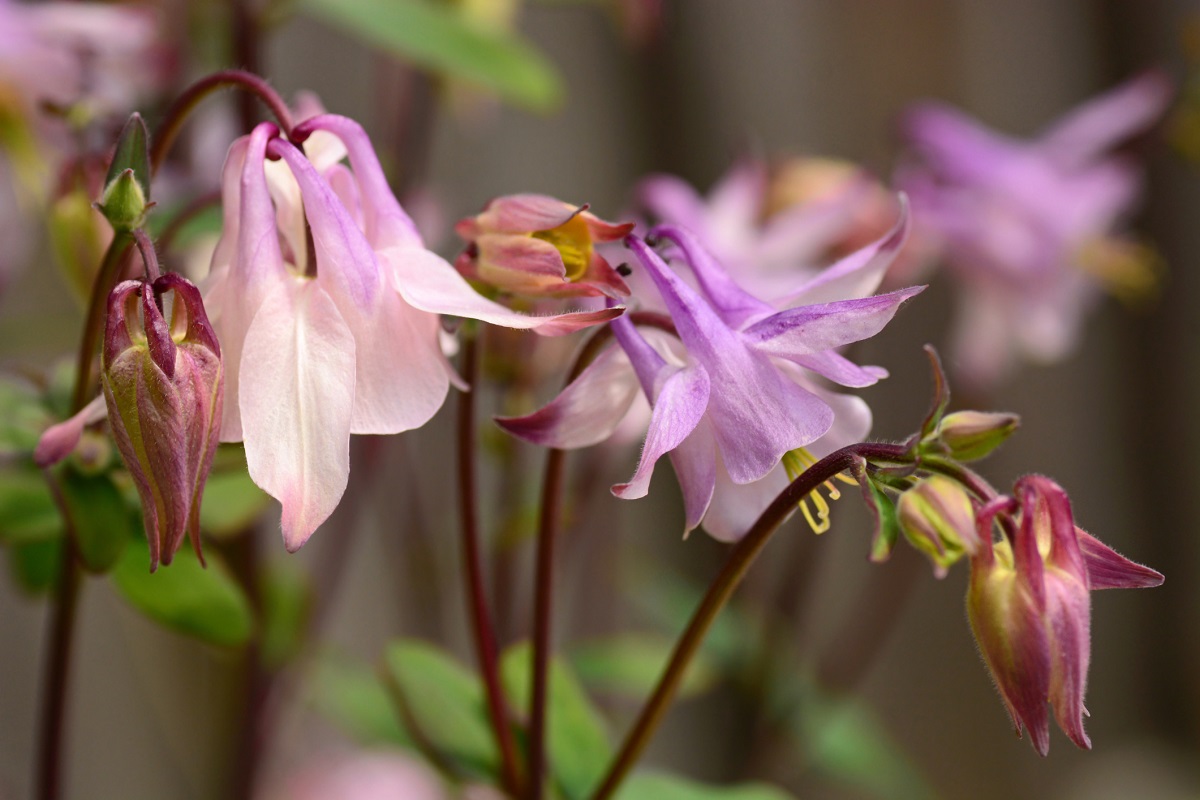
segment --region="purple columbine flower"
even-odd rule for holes
[[[1003,376],[1019,358],[1048,363],[1062,358],[1075,346],[1085,313],[1102,285],[1132,291],[1152,280],[1146,260],[1133,243],[1113,235],[1114,228],[1135,202],[1140,186],[1140,172],[1130,160],[1111,154],[1114,147],[1159,119],[1169,101],[1172,89],[1163,75],[1150,72],[1078,107],[1031,141],[1021,141],[990,131],[954,109],[935,103],[918,104],[906,113],[902,132],[916,158],[898,171],[896,183],[912,197],[915,224],[925,235],[937,238],[960,285],[960,308],[952,358],[968,381],[985,390]]]
[[[977,516],[980,546],[973,556],[967,600],[968,618],[984,659],[1019,735],[1028,729],[1035,750],[1046,756],[1049,746],[1048,701],[1060,728],[1082,749],[1092,746],[1083,728],[1083,704],[1090,653],[1090,591],[1109,588],[1140,588],[1161,585],[1164,576],[1150,568],[1134,563],[1075,526],[1067,493],[1050,479],[1034,475],[1019,479],[1014,488],[1015,498],[1001,498],[984,507]],[[997,516],[1015,513],[1012,537],[993,543],[993,523]]]
[[[669,454],[683,491],[687,531],[701,524],[717,539],[736,540],[786,482],[780,460],[796,449],[826,443],[832,448],[864,436],[871,417],[864,402],[818,387],[814,374],[844,386],[867,386],[887,375],[880,367],[859,367],[837,353],[836,348],[878,334],[904,302],[923,286],[869,297],[906,235],[906,213],[888,236],[839,262],[794,291],[781,308],[758,299],[740,288],[689,232],[674,226],[657,227],[650,234],[669,242],[695,275],[698,291],[680,278],[644,240],[632,235],[626,242],[657,289],[674,324],[678,339],[657,331],[644,333],[625,317],[611,323],[619,347],[606,350],[550,404],[527,417],[498,420],[504,429],[535,443],[562,449],[596,444],[612,433],[640,390],[651,401],[652,413],[641,458],[631,481],[612,488],[615,495],[629,499],[645,496],[657,459]]]
[[[537,317],[516,313],[477,294],[446,260],[425,249],[419,233],[390,190],[365,131],[351,119],[329,114],[310,118],[295,128],[292,138],[305,141],[305,151],[278,136],[276,126],[265,122],[231,146],[223,177],[224,225],[206,285],[206,302],[226,354],[227,398],[221,430],[222,441],[244,441],[249,473],[258,485],[281,502],[284,542],[290,551],[297,550],[336,507],[348,483],[350,434],[393,434],[424,425],[442,405],[451,382],[458,381],[439,346],[440,314],[467,317],[550,335],[564,334],[620,315],[620,308]]]

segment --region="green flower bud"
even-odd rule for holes
[[[959,411],[942,418],[935,435],[953,458],[962,461],[977,460],[988,455],[1011,435],[1019,425],[1019,418],[1016,414],[972,411]]]
[[[960,484],[944,476],[936,475],[922,481],[901,496],[897,509],[900,527],[908,541],[933,562],[935,574],[938,578],[946,576],[949,567],[966,554],[972,554],[977,550],[979,541],[976,529],[974,511],[970,498]]]
[[[105,187],[97,207],[117,231],[131,231],[143,225],[146,213],[150,206],[150,186],[149,135],[140,114],[134,113],[127,122],[119,138],[115,152],[105,180]]]

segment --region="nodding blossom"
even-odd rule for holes
[[[518,314],[477,294],[447,261],[426,249],[416,228],[391,191],[367,135],[355,121],[327,113],[301,122],[291,136],[306,149],[280,137],[274,124],[263,123],[231,146],[223,177],[224,224],[205,289],[205,301],[226,354],[226,399],[221,441],[244,441],[250,477],[282,504],[282,530],[287,549],[295,552],[334,510],[348,483],[350,434],[393,434],[424,425],[442,405],[451,383],[457,380],[439,345],[440,313],[553,335],[563,334],[618,316],[620,307],[539,317]]]
[[[769,304],[744,291],[688,231],[671,225],[652,229],[650,237],[668,242],[690,269],[699,288],[694,290],[642,239],[632,235],[626,242],[658,291],[674,326],[673,334],[639,329],[628,317],[612,321],[617,346],[603,351],[560,395],[543,408],[525,417],[497,420],[507,431],[538,444],[567,449],[595,444],[611,434],[640,391],[651,401],[652,413],[641,457],[631,480],[612,488],[615,495],[631,500],[646,495],[655,463],[665,454],[670,456],[683,493],[687,531],[701,524],[714,538],[737,540],[786,482],[783,461],[801,448],[834,448],[859,439],[870,425],[870,411],[862,401],[819,386],[819,378],[846,386],[869,386],[887,374],[881,367],[860,367],[839,354],[836,348],[874,336],[888,323],[903,302],[920,291],[922,286],[871,297],[892,257],[905,240],[908,218],[905,214],[889,235],[818,274],[778,304]]]
[[[959,286],[959,310],[950,361],[975,389],[989,389],[1020,359],[1048,363],[1061,359],[1074,348],[1086,313],[1102,286],[1133,293],[1153,282],[1149,256],[1134,243],[1114,232],[1138,197],[1142,172],[1132,160],[1112,153],[1116,146],[1150,125],[1163,114],[1172,93],[1168,81],[1159,73],[1147,73],[1073,110],[1032,140],[1022,141],[993,132],[953,108],[935,103],[919,104],[905,113],[902,133],[914,156],[897,173],[897,183],[912,199],[915,226],[929,238],[936,238]]]

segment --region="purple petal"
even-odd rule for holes
[[[695,429],[703,417],[709,401],[710,389],[709,376],[702,366],[696,365],[676,370],[663,381],[652,399],[652,412],[649,428],[636,471],[628,483],[612,486],[613,494],[624,499],[642,498],[647,493],[655,464],[665,454],[678,447]]]
[[[99,395],[76,414],[64,421],[51,426],[43,432],[34,451],[33,460],[36,465],[43,468],[52,466],[68,456],[78,444],[86,426],[104,419],[107,413],[107,406],[103,395]]]
[[[1161,573],[1132,561],[1081,529],[1076,528],[1077,540],[1087,569],[1088,589],[1095,590],[1118,588],[1148,588],[1161,585],[1165,579]]]
[[[877,366],[858,366],[833,350],[790,358],[790,362],[816,373],[839,385],[854,388],[871,386],[888,376],[887,370]]]
[[[716,443],[711,424],[707,419],[702,419],[693,432],[676,448],[669,454],[683,497],[685,513],[684,536],[702,523],[711,507],[719,469]]]
[[[691,232],[675,226],[658,226],[651,231],[649,235],[665,238],[673,242],[694,273],[702,291],[725,324],[733,328],[740,328],[753,319],[760,318],[773,312],[773,307],[744,291],[702,246]]]
[[[704,530],[715,539],[725,542],[733,542],[742,538],[765,510],[788,484],[786,474],[782,466],[778,466],[761,479],[745,484],[734,483],[723,468],[718,467],[717,478],[711,504],[703,520]]]
[[[647,177],[640,181],[635,191],[637,202],[660,220],[690,228],[702,229],[707,219],[707,210],[703,199],[689,183],[673,175],[665,174],[655,174]]]
[[[1086,102],[1067,114],[1042,134],[1037,146],[1052,153],[1058,161],[1077,166],[1102,154],[1155,122],[1166,110],[1172,98],[1173,90],[1171,80],[1165,73],[1155,70],[1146,72],[1097,97]]]
[[[903,302],[921,292],[925,286],[908,288],[870,297],[803,306],[785,310],[760,321],[742,332],[743,337],[758,351],[789,359],[830,350],[875,336],[891,320]]]
[[[974,183],[1004,170],[1014,157],[1020,156],[1022,148],[1020,144],[988,129],[958,110],[944,104],[927,102],[914,105],[906,111],[901,122],[902,132],[906,140],[928,163],[935,171],[955,182]]]

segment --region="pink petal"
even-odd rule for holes
[[[51,426],[42,433],[34,452],[33,459],[36,465],[43,468],[52,466],[70,455],[80,441],[84,428],[105,418],[107,411],[104,395],[99,395],[69,419]]]
[[[587,207],[572,205],[553,197],[537,194],[518,194],[499,197],[490,202],[483,213],[476,218],[479,229],[498,233],[525,234],[553,229],[569,221]]]
[[[1038,146],[1053,153],[1058,160],[1068,163],[1080,164],[1100,155],[1151,125],[1163,115],[1171,101],[1173,93],[1172,80],[1164,73],[1156,70],[1146,72],[1101,95],[1091,99],[1068,113],[1041,135]]]
[[[1055,569],[1047,570],[1046,615],[1051,651],[1051,673],[1048,697],[1059,726],[1075,744],[1084,749],[1090,749],[1091,744],[1083,728],[1083,704],[1090,654],[1090,598],[1086,586],[1073,575]]]
[[[476,319],[502,326],[519,329],[531,329],[542,335],[553,336],[562,335],[616,318],[624,311],[623,307],[573,312],[544,316],[531,316],[518,313],[479,295],[448,262],[428,250],[410,247],[398,248],[392,247],[377,253],[390,270],[395,287],[409,304],[424,311]]]
[[[664,174],[655,174],[641,180],[635,190],[638,203],[660,220],[691,229],[702,230],[707,220],[707,208],[703,199],[690,184],[674,175]]]
[[[511,434],[538,445],[562,449],[572,449],[594,445],[608,438],[623,419],[639,392],[639,383],[628,358],[619,346],[604,349],[582,373],[553,400],[538,411],[523,417],[496,418],[496,423]]]
[[[315,281],[294,279],[283,283],[263,302],[247,333],[241,369],[242,389],[240,400],[247,463],[251,479],[283,505],[282,526],[285,546],[294,553],[333,511],[346,488],[349,469],[349,443],[355,384],[355,340],[333,302]]]
[[[716,443],[711,424],[707,419],[702,419],[689,436],[669,454],[682,494],[685,513],[685,535],[703,522],[710,510],[719,473],[723,471],[719,466]]]
[[[703,522],[704,530],[717,540],[725,542],[733,542],[742,538],[788,483],[785,471],[782,466],[778,466],[761,479],[745,484],[734,483],[723,468],[718,468],[712,501]]]
[[[650,236],[666,238],[679,248],[685,260],[692,269],[701,288],[709,302],[726,325],[735,328],[742,328],[750,321],[773,313],[774,308],[743,290],[703,247],[690,231],[674,226],[659,226],[650,232]]]
[[[888,372],[880,366],[859,366],[834,351],[825,351],[789,358],[790,362],[816,373],[839,385],[854,388],[871,386],[888,376]]]
[[[1115,588],[1147,588],[1161,585],[1165,579],[1161,573],[1132,561],[1081,529],[1076,528],[1077,540],[1087,569],[1088,585],[1089,590],[1097,590]]]

